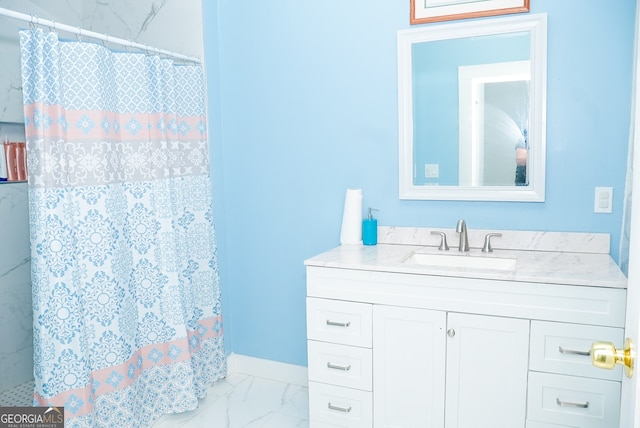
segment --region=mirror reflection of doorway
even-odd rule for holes
[[[484,85],[484,148],[484,185],[519,185],[526,184],[526,164],[519,170],[517,163],[518,149],[529,151],[527,142],[529,85],[529,81],[514,81],[512,82],[488,83]]]
[[[514,62],[460,67],[459,74],[460,121],[459,128],[460,145],[459,166],[459,174],[460,184],[466,186],[506,186],[523,185],[516,182],[518,173],[526,186],[526,175],[522,176],[527,167],[516,168],[516,146],[527,148],[526,135],[529,118],[529,101],[530,65],[529,61]]]

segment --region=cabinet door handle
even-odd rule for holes
[[[585,409],[589,407],[589,403],[588,401],[584,403],[579,403],[563,401],[556,397],[556,401],[557,405],[564,407],[584,408]]]
[[[338,411],[342,412],[347,413],[351,412],[352,408],[350,405],[348,408],[332,405],[332,403],[330,402],[328,402],[328,407],[329,409]]]
[[[327,367],[331,369],[341,370],[344,371],[348,371],[351,369],[351,365],[345,366],[335,365],[329,362],[327,362]]]
[[[585,356],[590,356],[592,352],[588,351],[579,351],[575,350],[565,349],[561,346],[559,346],[559,352],[563,354],[567,354]]]
[[[332,326],[345,327],[349,327],[351,323],[349,322],[340,322],[332,321],[327,319],[326,321],[326,325]]]
[[[447,335],[450,337],[454,337],[456,333],[454,329],[452,328],[447,330]]]

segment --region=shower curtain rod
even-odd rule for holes
[[[47,26],[54,31],[59,30],[69,32],[80,37],[84,36],[105,41],[106,42],[139,49],[146,51],[171,57],[177,59],[188,61],[200,64],[201,60],[197,57],[193,57],[153,47],[128,40],[108,36],[108,35],[63,24],[57,23],[54,21],[40,18],[36,16],[23,13],[4,8],[0,8],[0,15],[24,21],[34,25],[38,25]]]

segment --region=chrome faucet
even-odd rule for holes
[[[459,219],[456,228],[456,232],[460,234],[459,239],[459,243],[458,250],[466,252],[470,250],[468,239],[466,222],[462,219]]]

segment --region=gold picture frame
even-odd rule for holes
[[[452,20],[474,18],[517,13],[529,12],[530,8],[530,0],[477,0],[473,1],[463,0],[410,0],[410,24],[419,24]]]

